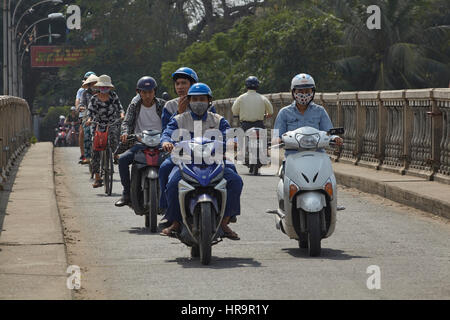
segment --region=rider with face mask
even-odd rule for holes
[[[321,106],[314,103],[313,101],[315,94],[316,88],[314,79],[310,75],[302,73],[297,75],[292,79],[291,86],[291,91],[294,102],[290,105],[283,108],[278,114],[274,125],[274,129],[278,130],[278,135],[279,137],[276,142],[281,142],[281,137],[284,133],[306,126],[312,127],[322,131],[328,131],[334,127],[325,109]],[[336,138],[336,145],[342,145],[343,141],[341,138]],[[286,150],[286,155],[295,151]]]
[[[230,128],[229,123],[223,117],[208,110],[212,102],[212,93],[209,87],[205,84],[201,83],[197,83],[190,88],[188,93],[189,109],[185,112],[174,117],[163,132],[162,139],[162,146],[165,151],[171,152],[174,147],[173,133],[178,129],[184,129],[189,131],[192,138],[194,135],[194,129],[195,125],[201,124],[202,135],[206,133],[208,129],[215,129],[221,132],[223,139],[226,137],[226,130]],[[240,196],[242,191],[243,183],[241,178],[237,173],[235,166],[231,163],[227,162],[225,166],[224,179],[227,179],[227,200],[224,218],[221,226],[224,233],[224,237],[234,240],[239,240],[238,235],[229,228],[230,218],[240,214]],[[167,228],[161,231],[163,235],[169,235],[174,231],[178,231],[180,228],[181,217],[178,196],[178,183],[181,179],[181,174],[178,167],[175,167],[170,175],[166,190],[160,190],[166,193],[168,204],[166,215],[166,219],[172,224]]]

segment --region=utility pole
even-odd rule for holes
[[[8,31],[7,18],[8,14],[7,9],[7,0],[3,0],[3,93],[4,95],[8,95]]]
[[[13,90],[13,75],[12,54],[13,56],[12,49],[12,42],[11,21],[11,15],[10,8],[11,0],[8,1],[7,18],[8,23],[7,26],[8,40],[7,44],[8,52],[8,95],[14,95]]]

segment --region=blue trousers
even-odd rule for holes
[[[241,178],[237,173],[235,166],[227,163],[225,167],[224,178],[227,182],[227,197],[224,217],[240,215],[240,198],[243,187],[243,182]],[[168,205],[165,217],[170,222],[176,221],[181,222],[182,220],[178,197],[178,183],[182,178],[181,173],[178,167],[175,167],[170,175],[166,190],[166,197],[168,201]]]
[[[123,189],[123,197],[129,199],[130,195],[130,172],[129,167],[134,160],[135,155],[138,151],[146,148],[145,146],[140,144],[136,144],[131,148],[124,153],[120,155],[119,160],[119,172]]]
[[[169,157],[162,163],[159,169],[159,175],[160,191],[161,189],[160,196],[160,202],[159,207],[162,209],[166,209],[168,206],[167,202],[166,193],[165,191],[169,180],[169,177],[172,171],[176,166],[173,162],[171,158],[172,157]]]

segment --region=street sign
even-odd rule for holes
[[[94,48],[78,48],[59,46],[31,46],[31,65],[33,68],[52,67],[61,67],[76,63],[77,62],[86,56],[94,53]]]

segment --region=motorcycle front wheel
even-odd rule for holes
[[[156,180],[149,180],[149,186],[148,190],[149,194],[148,198],[149,200],[149,208],[148,212],[145,216],[145,226],[150,229],[150,233],[155,233],[157,230],[157,225],[158,203],[157,190],[158,186],[157,185],[158,181]]]
[[[211,203],[206,202],[201,204],[201,209],[199,222],[200,224],[200,237],[199,235],[200,260],[203,265],[207,265],[211,262],[212,246],[212,217],[213,211],[212,213]]]
[[[130,192],[130,196],[132,207],[136,215],[143,215],[147,213],[147,211],[144,206],[144,196],[141,184],[141,176],[138,168],[133,164],[131,170]]]

